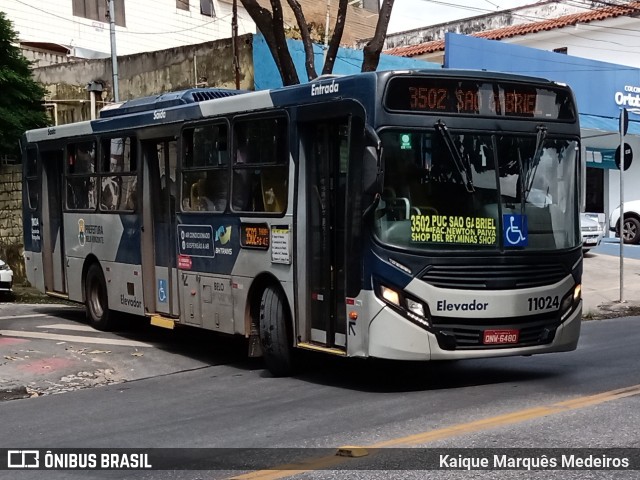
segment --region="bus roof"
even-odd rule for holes
[[[140,112],[183,105],[232,96],[249,92],[246,90],[236,90],[216,88],[194,88],[190,89],[171,92],[128,100],[114,107],[108,107],[100,111],[100,118],[107,118]]]
[[[376,85],[379,80],[395,75],[422,75],[446,78],[463,78],[483,80],[538,83],[544,86],[562,87],[562,85],[544,78],[532,77],[496,72],[469,70],[428,69],[424,70],[399,70],[361,73],[345,76],[322,76],[311,82],[269,90],[252,91],[215,88],[195,88],[133,99],[102,110],[99,119],[32,130],[25,133],[26,142],[35,142],[102,133],[155,125],[196,120],[217,115],[255,111],[280,106],[286,106],[318,102],[324,99],[345,97],[358,99],[363,102],[373,102]]]

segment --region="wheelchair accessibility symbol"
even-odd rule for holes
[[[158,301],[161,303],[166,303],[167,301],[167,281],[163,279],[159,279],[158,282]]]
[[[527,218],[525,215],[513,214],[505,214],[503,217],[503,233],[504,243],[506,247],[514,247],[527,246],[528,242],[528,233]]]

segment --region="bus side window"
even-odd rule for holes
[[[236,153],[236,160],[235,165],[240,168],[234,168],[233,175],[232,202],[233,209],[239,211],[248,211],[253,210],[252,191],[252,171],[246,165],[251,162],[250,152],[248,144],[248,138],[242,136],[238,141],[238,145]]]
[[[274,213],[281,213],[286,210],[288,187],[288,164],[289,156],[287,140],[287,122],[285,118],[277,117],[246,120],[236,123],[234,131],[235,156],[233,168],[232,199],[232,207],[234,211],[244,211]]]
[[[278,168],[264,168],[261,173],[261,188],[263,199],[264,210],[267,212],[278,213],[282,213],[286,209],[287,191],[287,179],[283,177],[287,173],[285,168],[280,167]]]
[[[97,203],[96,166],[95,162],[96,144],[92,141],[67,145],[67,168],[66,172],[67,184],[67,207],[70,209],[85,210],[91,210],[95,208]]]
[[[100,208],[104,211],[134,211],[136,204],[136,191],[137,182],[135,148],[135,142],[129,137],[105,139],[101,142],[100,179]]]
[[[185,130],[183,134],[183,146],[182,199],[181,203],[183,211],[200,211],[221,212],[226,211],[229,174],[229,154],[227,148],[228,129],[226,124],[210,124]]]

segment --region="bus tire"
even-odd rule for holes
[[[105,279],[101,267],[96,263],[92,263],[88,269],[85,280],[85,303],[87,319],[91,326],[99,330],[108,330],[113,326],[108,305],[108,297]]]
[[[265,363],[268,370],[276,377],[289,376],[293,371],[293,351],[287,328],[289,317],[283,294],[279,289],[269,286],[263,292],[260,303],[260,337]]]

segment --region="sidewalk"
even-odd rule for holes
[[[627,258],[624,259],[624,276],[623,303],[620,303],[620,258],[615,256],[589,252],[585,255],[583,266],[582,294],[583,302],[583,315],[586,319],[595,318],[627,316],[640,314],[640,260]]]

